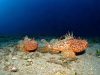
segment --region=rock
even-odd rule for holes
[[[100,56],[96,56],[99,58],[100,58]]]
[[[13,65],[10,69],[11,72],[17,72],[19,70],[14,66]]]
[[[16,60],[18,58],[14,56],[13,55],[12,60]]]
[[[32,62],[32,59],[27,59],[28,62]]]
[[[25,60],[28,60],[30,58],[27,56],[22,56],[21,58]]]

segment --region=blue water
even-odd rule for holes
[[[99,36],[100,34],[100,0],[0,0],[0,35],[31,35],[35,34],[44,35],[64,35],[67,31],[72,32],[76,35],[81,36]]]
[[[11,59],[12,59],[14,52],[16,55],[14,56],[17,56],[17,50],[18,41],[22,40],[25,36],[26,35],[28,35],[29,38],[33,38],[33,36],[38,43],[40,48],[44,44],[40,42],[41,39],[45,39],[45,40],[49,41],[52,39],[58,39],[62,36],[66,34],[68,32],[73,32],[73,33],[76,38],[79,37],[83,38],[87,40],[89,44],[89,46],[85,53],[86,54],[81,55],[80,58],[80,60],[82,56],[82,61],[84,56],[85,60],[84,66],[80,66],[81,69],[85,68],[84,69],[86,70],[81,70],[85,73],[83,74],[87,74],[91,72],[94,72],[95,75],[99,75],[99,69],[100,69],[99,65],[100,61],[98,57],[97,59],[96,52],[98,50],[100,50],[100,0],[0,0],[0,67],[0,74],[5,74],[9,72],[9,74],[13,74],[12,73],[8,71],[5,72],[4,68],[2,68],[7,66],[5,64],[9,62],[10,62],[12,66],[13,64],[14,63],[12,62],[17,61],[19,65],[19,59],[17,60],[12,61]],[[18,72],[20,72],[20,66],[18,66]],[[25,67],[22,73],[24,74],[24,70],[29,73],[30,72],[26,71]],[[19,55],[18,58],[23,56],[24,57],[23,55]],[[79,61],[75,61],[76,63],[80,63]],[[78,68],[78,72],[82,72]],[[37,74],[38,74],[38,71],[34,70]],[[91,65],[93,69],[92,71],[91,69]],[[76,69],[75,67],[75,71],[77,71],[77,67]],[[25,54],[25,58],[27,55],[28,54]],[[46,58],[48,58],[48,54],[47,57],[45,54]],[[29,71],[33,72],[32,69]],[[34,60],[35,57],[31,59]],[[9,61],[7,59],[7,58],[11,60]],[[51,69],[48,66],[49,70]],[[23,62],[22,58],[21,61]],[[4,72],[1,71],[4,70]],[[92,55],[92,60],[91,58]],[[11,56],[12,54],[12,58]]]

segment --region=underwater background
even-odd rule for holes
[[[0,75],[99,75],[100,73],[100,0],[0,0]]]
[[[56,35],[60,36],[65,34],[69,31],[70,32],[74,32],[72,33],[76,36],[95,37],[98,37],[100,34],[100,0],[0,0],[0,35],[53,35],[51,36]]]

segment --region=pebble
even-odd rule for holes
[[[27,59],[28,62],[32,62],[32,59]]]
[[[14,56],[13,55],[12,60],[16,60],[18,58]]]
[[[100,58],[100,56],[96,56],[99,58]]]
[[[21,57],[25,60],[28,60],[29,59],[26,55],[26,57]]]
[[[19,70],[14,66],[10,68],[10,71],[13,72],[17,72]]]

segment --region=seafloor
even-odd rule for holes
[[[16,45],[18,41],[22,39],[21,37],[9,37],[1,36],[0,39],[0,75],[100,75],[100,56],[96,54],[97,49],[98,50],[100,51],[100,41],[97,39],[94,40],[94,38],[90,39],[88,39],[89,43],[89,47],[87,48],[85,53],[81,55],[77,56],[77,58],[78,59],[74,60],[63,59],[61,54],[42,53],[37,50],[37,51],[29,53],[26,53],[22,51],[16,49],[15,45]],[[45,37],[37,38],[39,39],[35,39],[40,43],[39,46],[40,46],[44,45],[40,42],[40,38],[41,39]],[[44,38],[48,40],[53,38],[49,37],[46,37]]]

